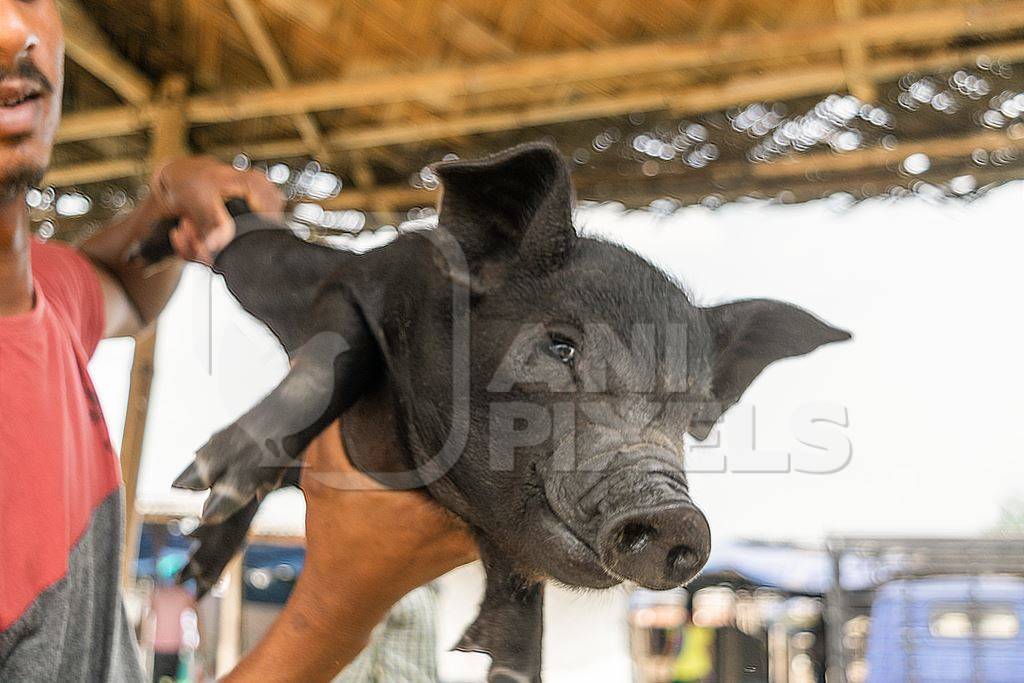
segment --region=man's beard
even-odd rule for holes
[[[28,163],[22,163],[9,169],[0,176],[0,203],[6,203],[23,196],[29,189],[40,185],[45,174],[45,167]]]
[[[33,161],[15,156],[15,160],[9,168],[0,168],[0,203],[8,203],[24,195],[30,188],[39,186],[44,178],[48,161]],[[37,85],[41,100],[46,98],[54,92],[54,85],[36,65],[27,54],[11,67],[0,67],[0,80],[21,79]],[[15,144],[10,151],[16,155]],[[59,111],[60,107],[59,101],[54,105]],[[53,142],[48,142],[47,147],[51,146]],[[45,156],[49,159],[49,150]]]

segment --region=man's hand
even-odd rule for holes
[[[261,173],[238,170],[211,157],[198,156],[179,159],[164,165],[155,173],[151,185],[151,198],[158,207],[162,218],[180,218],[179,226],[171,234],[171,242],[179,256],[184,259],[212,263],[213,257],[230,242],[234,235],[234,224],[224,205],[226,200],[232,198],[244,198],[253,211],[278,216],[284,208],[284,198],[280,190]]]
[[[273,215],[281,212],[285,200],[279,189],[262,174],[254,171],[239,171],[210,157],[187,157],[168,163],[154,173],[149,194],[132,213],[117,220],[81,245],[81,250],[96,264],[103,291],[107,325],[105,337],[134,334],[157,317],[176,288],[183,262],[168,260],[156,271],[129,258],[138,243],[150,234],[155,224],[163,219],[178,218],[179,226],[171,233],[171,242],[181,259],[212,262],[213,256],[227,245],[234,236],[234,224],[224,205],[227,198],[244,198],[254,211]]]
[[[464,524],[421,493],[384,490],[367,477],[355,471],[344,452],[338,423],[334,423],[307,449],[302,485],[307,500],[306,531],[307,548],[304,568],[289,601],[264,639],[225,680],[322,681],[328,681],[364,648],[373,628],[405,593],[477,557],[476,545]],[[361,480],[359,490],[334,488],[331,475],[339,473]]]

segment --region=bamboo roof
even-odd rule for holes
[[[185,127],[187,149],[270,170],[296,201],[320,206],[303,214],[316,228],[350,230],[397,221],[435,203],[436,180],[426,167],[448,155],[475,156],[530,139],[551,138],[572,161],[580,199],[667,210],[699,201],[710,207],[745,196],[795,202],[840,193],[849,199],[914,192],[938,196],[973,196],[991,184],[1022,176],[1024,162],[1024,1],[878,0],[710,0],[62,0],[68,57],[64,118],[46,187],[31,197],[34,217],[71,236],[132,205],[150,170],[156,128],[172,107]]]

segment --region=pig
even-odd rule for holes
[[[851,337],[794,305],[758,298],[709,307],[697,306],[675,280],[626,248],[578,235],[573,224],[573,190],[568,166],[554,146],[533,142],[478,160],[447,161],[433,168],[444,185],[436,229],[403,233],[387,246],[360,255],[315,245],[231,202],[238,233],[213,264],[243,308],[271,328],[290,358],[291,369],[279,386],[236,422],[212,436],[174,486],[210,492],[192,559],[182,575],[207,591],[239,548],[263,495],[277,487],[296,483],[302,450],[332,421],[342,416],[348,453],[356,466],[390,488],[418,488],[465,521],[478,543],[487,579],[478,616],[455,648],[491,655],[490,681],[540,681],[544,582],[599,589],[629,581],[655,590],[683,586],[701,570],[710,553],[710,524],[690,496],[683,454],[684,433],[704,440],[718,419],[769,363]]]

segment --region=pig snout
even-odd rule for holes
[[[607,578],[616,581],[631,581],[648,588],[662,590],[677,587],[688,582],[703,568],[710,554],[710,529],[706,517],[693,503],[679,453],[655,443],[643,442],[623,445],[583,462],[586,466],[570,471],[537,472],[552,515],[554,529],[563,529],[565,534],[551,533],[552,538],[564,537],[575,540],[590,553],[590,562]],[[567,574],[554,572],[554,576],[566,583]],[[584,584],[596,587],[601,581]]]
[[[706,517],[688,498],[636,510],[628,510],[609,516],[601,525],[597,539],[597,548],[601,563],[607,571],[621,578],[631,580],[647,588],[658,590],[673,588],[689,581],[703,568],[710,554],[710,530]]]

